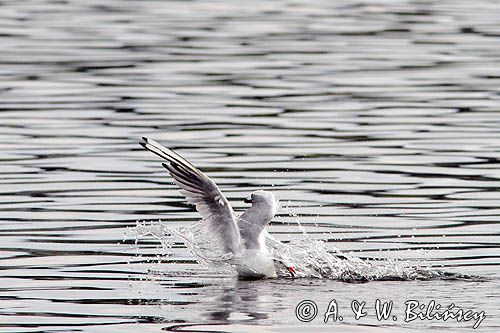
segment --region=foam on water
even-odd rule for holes
[[[266,239],[266,246],[273,257],[294,267],[298,278],[320,278],[354,282],[360,282],[380,280],[421,280],[451,278],[457,278],[456,274],[446,273],[433,269],[428,262],[389,259],[370,261],[364,260],[351,254],[345,253],[334,246],[328,246],[324,241],[311,239],[305,231],[301,237],[286,243],[280,241],[270,235]],[[160,261],[162,257],[168,256],[173,243],[180,239],[185,245],[198,262],[210,268],[223,272],[236,273],[230,262],[231,254],[224,254],[214,237],[210,237],[210,231],[205,222],[201,221],[188,227],[171,228],[161,221],[155,222],[138,221],[134,231],[136,240],[146,237],[152,237],[159,241],[157,256]],[[278,278],[290,278],[290,275],[284,267],[279,269]]]

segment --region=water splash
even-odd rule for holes
[[[136,245],[141,239],[150,238],[158,242],[156,259],[154,263],[160,264],[165,257],[171,257],[171,250],[175,243],[180,240],[199,263],[216,271],[235,273],[233,266],[227,262],[232,256],[224,252],[215,237],[209,236],[212,232],[205,221],[201,221],[192,224],[188,227],[184,227],[172,228],[160,220],[158,221],[137,221],[136,226],[129,231],[127,237],[132,234],[135,239]],[[166,274],[153,266],[148,269],[149,274],[155,276],[162,276]]]
[[[462,278],[466,277],[434,270],[427,262],[389,259],[373,261],[367,261],[348,253],[344,253],[336,247],[328,246],[324,241],[311,239],[302,227],[303,233],[300,238],[285,243],[278,240],[271,235],[266,236],[266,246],[273,257],[294,267],[298,278],[312,278],[331,279],[352,282],[359,282],[389,280],[421,280]],[[135,230],[136,241],[145,236],[150,236],[159,241],[158,252],[158,261],[165,256],[169,256],[169,250],[174,242],[180,239],[197,261],[209,268],[226,273],[235,271],[229,260],[233,256],[224,253],[214,237],[210,237],[210,230],[204,220],[186,227],[172,228],[161,222],[138,222]],[[289,272],[283,267],[278,267],[278,278],[290,278]]]
[[[399,260],[389,259],[371,262],[363,260],[358,257],[342,252],[336,247],[327,247],[325,242],[318,240],[313,240],[307,237],[295,240],[287,244],[271,242],[277,247],[271,250],[274,256],[281,258],[286,262],[290,263],[295,269],[297,273],[297,277],[314,278],[325,278],[345,281],[358,282],[377,280],[407,280],[428,279],[432,278],[436,275],[429,265],[421,262],[416,263],[403,260]],[[278,276],[287,276],[287,271],[280,271]]]

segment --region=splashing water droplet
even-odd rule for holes
[[[294,268],[297,278],[314,278],[331,279],[354,282],[359,282],[377,280],[425,280],[439,277],[441,273],[437,271],[432,270],[429,264],[422,262],[412,262],[403,260],[385,259],[366,261],[350,253],[344,253],[336,247],[327,246],[327,243],[320,240],[311,239],[302,226],[298,223],[303,233],[301,238],[294,239],[288,243],[281,242],[272,236],[266,239],[266,245],[271,255],[275,258]],[[135,230],[137,240],[146,236],[152,237],[158,241],[158,254],[156,258],[158,262],[163,258],[171,255],[171,249],[175,239],[181,239],[191,253],[199,263],[216,270],[234,273],[234,269],[230,262],[232,255],[224,253],[214,237],[210,237],[211,232],[204,220],[186,227],[170,228],[161,222],[153,223],[142,222],[138,221]],[[291,277],[285,267],[278,267],[278,277],[283,278]]]

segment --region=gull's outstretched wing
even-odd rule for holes
[[[141,146],[168,161],[162,164],[168,171],[173,178],[176,184],[180,187],[180,191],[186,198],[188,202],[195,205],[202,218],[208,221],[212,230],[219,239],[226,252],[238,253],[241,249],[240,234],[235,220],[234,213],[230,204],[214,182],[207,176],[178,154],[155,141],[144,137],[144,142],[140,142]]]

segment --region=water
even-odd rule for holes
[[[0,185],[0,332],[148,332],[194,330],[245,332],[331,331],[339,328],[346,332],[469,331],[474,322],[421,320],[404,323],[404,301],[414,299],[426,304],[431,301],[487,313],[479,331],[499,331],[499,275],[500,99],[498,5],[495,1],[262,1],[240,3],[227,1],[74,1],[1,1],[0,6],[0,171],[2,178]],[[279,195],[283,208],[268,230],[282,242],[300,242],[304,233],[327,248],[382,267],[389,262],[421,263],[454,278],[357,283],[327,278],[280,279],[269,281],[237,281],[229,271],[200,265],[181,239],[173,237],[161,242],[150,236],[135,239],[133,230],[138,220],[167,224],[169,228],[191,228],[199,216],[185,203],[156,158],[136,144],[141,136],[152,137],[174,148],[206,172],[218,183],[237,211],[247,207],[241,200],[258,187]],[[315,300],[320,312],[311,323],[298,322],[294,310],[301,300]],[[375,300],[393,301],[397,320],[377,321],[373,309]],[[324,324],[322,316],[332,298],[337,301],[344,321]],[[350,307],[352,300],[366,301],[367,316],[356,321]]]

